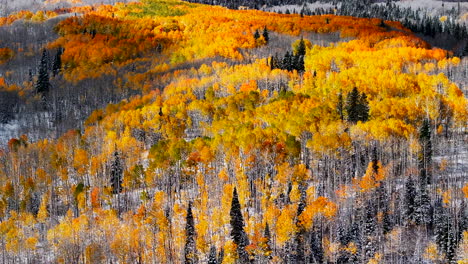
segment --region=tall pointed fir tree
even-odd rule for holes
[[[376,243],[375,239],[376,227],[376,213],[375,209],[372,205],[372,202],[369,202],[368,206],[365,209],[363,225],[362,227],[363,243],[362,250],[363,248],[363,256],[367,263],[368,260],[374,257],[376,250]]]
[[[457,241],[455,231],[449,211],[442,205],[442,201],[440,198],[436,200],[434,207],[434,215],[435,231],[436,243],[440,252],[443,253],[447,263],[453,263],[456,253],[457,246]]]
[[[340,89],[339,95],[338,93],[338,97],[337,110],[341,120],[343,121],[344,119],[344,107],[342,91]]]
[[[417,224],[424,225],[429,225],[431,222],[431,212],[432,210],[431,203],[426,184],[421,184],[415,200],[416,205],[415,212],[415,220]]]
[[[208,259],[208,264],[218,264],[218,261],[216,248],[215,246],[211,246],[210,249]]]
[[[259,29],[257,29],[254,34],[255,35],[253,35],[255,40],[259,39],[260,38],[260,34],[258,30]]]
[[[248,253],[245,248],[249,243],[248,237],[244,229],[244,222],[241,210],[241,206],[238,197],[236,186],[233,191],[233,195],[230,212],[231,236],[237,247],[237,251],[239,258],[239,263],[246,263],[250,262]]]
[[[265,257],[265,258],[269,260],[272,259],[272,255],[271,240],[271,234],[268,223],[267,222],[265,227],[264,234],[264,239],[261,246],[262,246],[263,254]]]
[[[51,85],[49,80],[48,67],[48,54],[46,50],[44,49],[42,53],[42,55],[39,67],[38,78],[35,86],[35,90],[36,94],[40,95],[44,101],[50,89]]]
[[[306,195],[305,188],[301,188],[301,197],[298,205],[296,221],[297,231],[295,237],[295,256],[294,263],[296,263],[300,264],[305,263],[306,259],[305,258],[305,253],[306,249],[305,248],[306,244],[305,242],[306,230],[302,223],[298,220],[300,215],[301,215],[304,210],[306,206]]]
[[[263,30],[262,35],[263,36],[265,41],[268,43],[270,38],[269,37],[269,33],[266,26],[265,26]]]
[[[58,48],[56,55],[55,55],[52,67],[52,71],[54,76],[56,76],[60,74],[62,66],[62,62],[61,58],[63,53],[63,48],[59,47],[61,48]]]
[[[198,263],[196,248],[195,239],[196,234],[195,231],[194,220],[192,210],[192,204],[193,203],[189,202],[187,211],[186,220],[186,225],[185,230],[186,240],[185,244],[184,251],[185,264],[194,264]]]
[[[418,166],[420,178],[420,184],[431,184],[431,174],[432,152],[431,131],[430,126],[430,122],[428,119],[424,119],[421,127],[419,133],[419,142],[421,147],[421,151],[418,156]]]
[[[123,164],[120,155],[118,151],[114,151],[110,169],[111,183],[112,190],[113,194],[119,194],[122,190],[122,184]]]
[[[415,222],[416,200],[416,191],[413,179],[409,178],[406,183],[405,185],[404,206],[404,215],[403,213],[404,221],[405,225],[410,225],[414,223]]]
[[[360,94],[357,88],[355,86],[352,91],[348,94],[345,107],[347,114],[347,119],[349,122],[356,123],[359,121],[366,122],[369,117],[369,109],[368,104],[367,97],[365,93]]]
[[[310,250],[309,259],[308,263],[313,263],[315,264],[324,263],[324,254],[322,242],[322,235],[321,230],[318,229],[320,228],[314,227],[314,229],[311,233],[310,238]]]

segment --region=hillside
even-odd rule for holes
[[[453,52],[434,47],[396,21],[333,15],[281,14],[256,10],[237,10],[176,0],[144,0],[132,3],[69,7],[37,12],[23,11],[0,20],[0,133],[25,133],[4,141],[0,156],[0,258],[8,263],[462,263],[467,260],[468,138],[467,59],[455,57]]]

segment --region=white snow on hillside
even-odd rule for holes
[[[118,2],[131,2],[136,0],[81,0],[81,3],[71,4],[72,0],[56,0],[52,1],[40,0],[0,0],[0,16],[4,16],[16,11],[21,10],[26,10],[35,11],[43,9],[50,10],[50,9],[66,7],[70,7],[73,5],[80,5],[103,4],[114,4]],[[48,2],[53,2],[53,4],[49,4]]]

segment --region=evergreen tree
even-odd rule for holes
[[[221,248],[218,254],[218,263],[223,263],[224,259],[224,250],[225,249]]]
[[[357,88],[355,86],[352,91],[348,94],[346,102],[346,105],[347,119],[349,122],[356,123],[360,120],[359,108],[360,100],[360,94]]]
[[[416,199],[415,200],[416,204],[415,213],[415,220],[417,224],[426,225],[430,224],[431,222],[431,203],[427,189],[426,185],[424,183],[420,188]]]
[[[234,190],[233,195],[230,212],[231,236],[234,242],[237,246],[237,251],[239,258],[240,263],[249,263],[249,256],[245,248],[249,243],[247,235],[244,229],[244,222],[241,210],[241,207],[238,198],[237,190],[235,187]]]
[[[465,45],[462,56],[468,56],[468,41]]]
[[[265,228],[264,232],[264,236],[265,240],[263,244],[263,248],[264,254],[267,259],[272,259],[272,255],[271,240],[271,234],[268,223],[267,222]]]
[[[304,63],[304,56],[300,55],[301,56],[296,55],[295,57],[294,55],[294,69],[295,69],[299,72],[304,72],[305,68]]]
[[[260,38],[260,34],[258,30],[259,29],[257,29],[254,34],[254,39],[256,40]]]
[[[359,121],[365,122],[368,121],[369,117],[369,108],[368,104],[367,95],[363,92],[360,97],[359,99],[358,110]]]
[[[344,109],[343,96],[341,90],[340,91],[338,95],[338,97],[337,110],[341,120],[343,121],[344,119]]]
[[[266,26],[265,26],[263,30],[262,35],[267,43],[269,42],[269,33]]]
[[[420,177],[420,184],[431,184],[431,177],[430,166],[432,162],[432,146],[431,137],[430,122],[428,119],[424,119],[421,127],[419,133],[419,142],[421,146],[421,151],[418,156],[418,166]]]
[[[218,262],[216,248],[215,246],[212,246],[211,245],[209,254],[208,259],[208,264],[218,264]]]
[[[294,67],[293,55],[288,51],[285,54],[281,64],[281,66],[280,68],[285,70],[292,71]]]
[[[301,39],[294,55],[297,56],[305,56],[306,54],[306,47],[303,37],[301,37]]]
[[[372,203],[368,203],[370,204],[366,207],[364,218],[364,222],[362,227],[363,229],[362,233],[363,235],[363,251],[365,260],[368,260],[374,257],[376,250],[374,236],[375,238],[376,224],[376,216],[375,209],[372,205]]]
[[[113,159],[111,165],[110,171],[111,177],[111,185],[113,194],[117,194],[121,192],[122,190],[122,180],[123,168],[123,164],[120,157],[119,152],[115,151],[113,154]]]
[[[273,56],[270,59],[270,68],[271,70],[280,68],[281,65],[280,64],[277,54]]]
[[[440,252],[442,252],[446,259],[448,263],[453,263],[456,255],[456,250],[458,246],[457,239],[457,234],[452,222],[452,218],[449,213],[447,209],[443,207],[440,197],[436,202],[434,206],[434,217],[435,229],[436,243]]]
[[[52,69],[53,75],[56,76],[60,73],[62,65],[61,57],[63,53],[63,49],[61,48],[58,49],[53,62]]]
[[[198,262],[197,259],[196,247],[195,240],[196,232],[195,234],[194,220],[192,210],[192,204],[193,203],[189,202],[186,218],[186,225],[185,229],[186,239],[184,250],[185,264],[194,264]]]
[[[356,123],[360,121],[364,122],[368,120],[369,114],[369,110],[368,106],[367,97],[365,93],[360,94],[356,87],[354,87],[350,94],[349,93],[347,98],[346,105],[346,110],[348,114],[348,121],[353,122],[351,123]]]
[[[404,206],[404,221],[406,225],[408,225],[415,222],[415,213],[416,201],[415,203],[416,195],[416,190],[412,178],[409,178],[406,183],[405,185]]]
[[[324,253],[322,243],[322,237],[321,232],[316,229],[318,228],[315,228],[310,237],[310,246],[311,252],[310,256],[309,263],[314,263],[318,264],[320,263],[324,263]]]
[[[49,91],[51,85],[50,84],[48,70],[48,55],[46,50],[44,49],[42,53],[41,61],[40,61],[38,77],[35,87],[36,94],[40,95],[42,99],[46,99],[45,98]]]

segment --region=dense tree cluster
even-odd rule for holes
[[[456,18],[460,13],[459,9],[447,10],[447,16],[443,19],[434,16],[421,9],[415,10],[409,7],[401,7],[391,1],[384,1],[365,0],[367,1],[358,0],[336,1],[337,0],[321,1],[321,2],[333,4],[333,7],[326,8],[322,7],[311,9],[301,0],[273,0],[251,1],[244,0],[228,1],[198,0],[191,0],[190,2],[201,3],[215,5],[221,5],[233,9],[240,9],[249,8],[261,10],[268,7],[279,7],[283,5],[298,5],[297,9],[286,9],[285,14],[297,14],[309,16],[331,14],[356,17],[373,18],[382,18],[381,27],[388,27],[384,21],[400,21],[403,25],[411,30],[432,38],[431,42],[435,43],[438,47],[453,49],[460,55],[464,55],[463,50],[463,45],[468,46],[465,40],[468,38],[468,30],[467,25],[459,23]],[[462,44],[462,48],[460,49],[458,44]]]
[[[135,3],[74,8],[79,13],[55,22],[56,39],[33,51],[17,49],[4,65],[8,65],[32,52],[36,61],[22,69],[25,81],[17,82],[7,72],[0,80],[0,94],[19,99],[9,114],[0,96],[1,121],[8,122],[30,104],[46,101],[46,107],[37,107],[36,121],[67,119],[65,111],[94,110],[82,123],[54,138],[12,138],[0,153],[0,227],[0,256],[7,262],[43,263],[288,263],[452,263],[466,259],[468,187],[455,157],[462,157],[468,113],[468,101],[463,92],[445,73],[455,76],[460,60],[443,49],[433,48],[397,22],[331,15],[310,16],[275,14],[252,10],[233,11],[224,8],[169,0],[147,0]],[[310,36],[341,36],[343,41],[320,46]],[[94,97],[101,97],[100,110],[85,105]],[[284,56],[275,55],[276,47],[289,50]],[[399,30],[385,30],[388,25]]]

